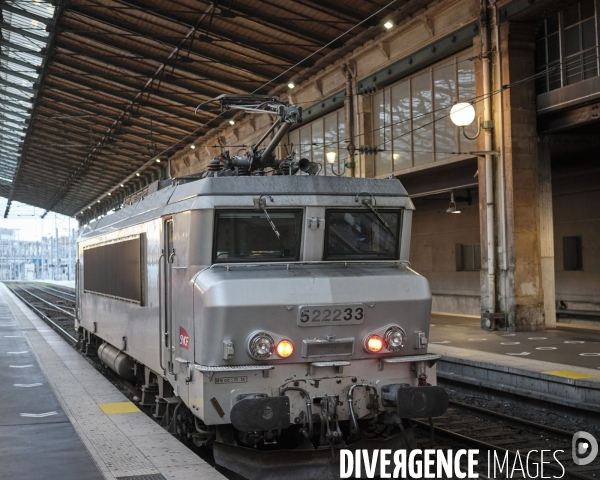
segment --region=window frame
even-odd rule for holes
[[[456,268],[456,272],[478,272],[482,270],[481,259],[481,243],[457,243],[455,246]],[[466,257],[463,253],[464,247],[472,247],[472,252],[473,268],[466,268]]]
[[[583,240],[581,235],[562,236],[563,258],[563,272],[583,271]],[[569,254],[565,244],[568,242],[572,242],[573,244]],[[574,254],[574,258],[567,258],[572,254]],[[576,268],[566,268],[572,265]]]
[[[371,129],[373,133],[373,141],[379,150],[373,162],[374,175],[377,179],[390,174],[398,175],[418,169],[429,168],[441,162],[452,160],[460,161],[466,157],[447,152],[442,139],[444,130],[437,122],[447,122],[453,130],[453,142],[456,153],[476,150],[476,140],[469,140],[462,135],[461,128],[453,125],[448,114],[453,103],[472,101],[476,96],[476,74],[474,62],[470,62],[466,70],[462,64],[472,58],[472,52],[469,48],[458,52],[446,58],[387,85],[371,97]],[[400,108],[393,103],[396,96],[393,91],[403,84],[407,84],[409,113],[405,120],[394,122],[394,110]],[[453,68],[453,74],[448,76],[452,81],[451,104],[443,106],[449,99],[440,97],[436,99],[436,90],[440,89],[440,78],[435,72],[446,68]],[[429,84],[429,90],[415,90],[413,82],[417,77],[426,77]],[[429,92],[429,108],[426,113],[415,112],[420,99],[428,100],[423,92]],[[472,85],[459,82],[461,75],[465,75],[467,69],[474,80]],[[475,136],[477,129],[476,121],[465,128],[468,135]],[[431,140],[431,151],[422,150],[422,143],[427,140]],[[400,130],[405,122],[408,131],[395,137],[395,130]],[[408,160],[409,166],[397,166],[403,156]],[[402,142],[407,144],[408,151],[397,149],[402,147]],[[382,162],[389,162],[392,169],[384,168]],[[431,132],[427,138],[423,137],[423,131]],[[383,116],[384,120],[378,120],[377,115]],[[400,137],[406,140],[397,141]],[[473,90],[471,95],[468,90]],[[421,92],[420,97],[416,92]],[[385,142],[382,148],[381,142]]]
[[[302,244],[304,229],[304,220],[305,212],[303,208],[267,208],[268,214],[277,213],[293,213],[298,215],[297,220],[299,223],[299,227],[296,240],[297,244],[297,250],[294,259],[289,258],[281,259],[274,258],[258,259],[236,259],[230,258],[223,260],[217,259],[217,244],[218,236],[219,218],[222,213],[240,213],[244,212],[253,213],[259,213],[264,215],[264,211],[257,212],[256,209],[248,208],[220,208],[214,210],[213,230],[212,241],[212,251],[211,258],[212,264],[241,264],[246,263],[250,264],[259,263],[276,263],[299,262],[302,252]]]
[[[377,210],[380,214],[391,213],[398,213],[398,217],[396,236],[395,250],[393,258],[383,258],[379,257],[371,258],[330,258],[329,245],[329,230],[331,222],[331,213],[366,213],[374,215],[370,209],[358,208],[326,208],[325,215],[325,228],[323,244],[323,261],[338,261],[347,262],[358,261],[362,262],[367,261],[397,261],[400,259],[401,247],[401,235],[404,217],[404,208],[378,208]]]

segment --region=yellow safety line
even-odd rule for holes
[[[114,414],[135,413],[140,412],[140,409],[131,402],[119,402],[115,403],[110,403],[98,404],[98,405],[106,415]]]
[[[598,378],[598,376],[590,374],[567,370],[558,370],[554,371],[543,372],[541,373],[572,379],[581,379]]]

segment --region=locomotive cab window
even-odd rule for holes
[[[245,210],[226,210],[216,211],[215,232],[215,238],[213,250],[213,262],[218,263],[247,262],[299,261],[302,221],[302,210],[280,210],[268,209],[268,218],[263,211]]]
[[[384,210],[378,209],[376,214],[370,210],[328,210],[326,214],[326,223],[324,260],[395,260],[399,258],[400,229],[402,216],[401,210]]]

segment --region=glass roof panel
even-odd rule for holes
[[[32,100],[37,91],[40,74],[36,68],[41,67],[44,57],[40,51],[48,45],[49,35],[45,26],[53,23],[55,7],[45,1],[37,0],[4,0],[1,9],[2,21],[0,41],[0,183],[11,185],[19,162],[22,145],[31,114]]]

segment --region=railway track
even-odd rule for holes
[[[26,304],[52,328],[67,341],[74,346],[78,340],[78,335],[74,328],[74,316],[75,300],[69,301],[62,298],[60,304],[56,303],[57,294],[36,286],[6,283],[6,285],[18,298]]]
[[[576,431],[568,431],[557,428],[455,401],[451,401],[450,407],[443,417],[436,418],[434,424],[434,447],[424,446],[419,448],[467,448],[479,450],[479,473],[481,478],[537,478],[542,478],[541,473],[535,473],[535,468],[541,465],[543,450],[544,476],[565,479],[594,480],[600,479],[600,456],[589,465],[581,466],[574,463],[572,452],[572,439]],[[420,431],[420,444],[426,443],[430,430],[429,420],[414,420]],[[597,439],[599,433],[593,431]]]

